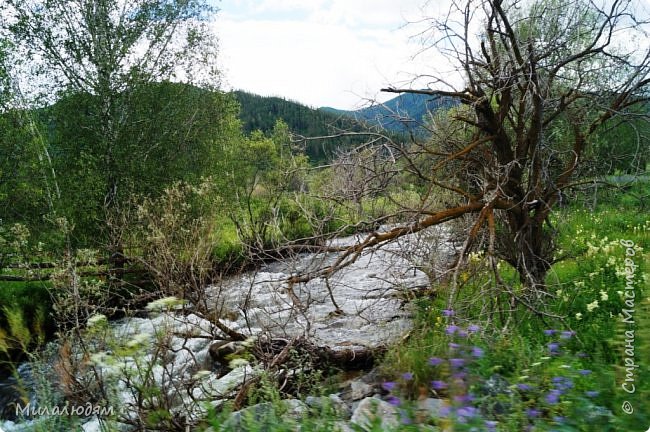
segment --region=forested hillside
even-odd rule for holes
[[[292,133],[302,137],[324,137],[334,135],[339,135],[333,138],[303,142],[305,152],[313,163],[322,162],[333,157],[337,151],[343,151],[363,142],[367,139],[365,136],[341,135],[350,132],[358,133],[366,130],[363,120],[358,120],[351,116],[311,108],[297,102],[278,97],[265,97],[242,91],[235,91],[234,95],[240,106],[240,116],[244,131],[248,133],[257,130],[268,133],[272,130],[278,120],[284,121]]]
[[[241,91],[234,91],[235,97],[240,104],[240,116],[245,132],[257,131],[270,132],[278,119],[286,122],[291,132],[304,137],[321,137],[349,132],[357,133],[371,130],[384,133],[398,140],[404,140],[407,133],[424,134],[423,126],[430,124],[435,114],[458,105],[458,99],[418,94],[402,94],[382,103],[374,103],[356,110],[343,110],[327,107],[315,109],[280,97],[265,97]],[[349,135],[307,142],[304,150],[312,162],[319,162],[329,159],[339,151],[348,150],[369,140],[366,135]]]

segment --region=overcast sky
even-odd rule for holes
[[[344,109],[353,109],[368,103],[368,99],[387,100],[395,95],[378,92],[381,88],[390,85],[405,87],[427,87],[426,80],[411,84],[413,76],[430,74],[440,76],[454,85],[461,83],[461,75],[454,72],[441,56],[430,50],[413,58],[423,46],[416,35],[426,27],[426,22],[421,22],[424,16],[441,16],[448,10],[449,0],[316,0],[212,0],[220,10],[214,23],[221,47],[220,65],[225,74],[226,87],[245,90],[264,95],[282,96],[315,107],[328,106]],[[636,13],[647,17],[649,0],[633,0]],[[620,45],[630,49],[630,39],[619,35]],[[599,0],[607,5],[611,0]],[[420,20],[419,24],[404,24]]]
[[[314,107],[327,106],[344,109],[349,109],[361,106],[366,98],[387,99],[395,95],[379,94],[380,88],[390,84],[403,85],[416,73],[421,72],[428,59],[424,56],[411,59],[420,47],[416,40],[409,40],[417,31],[416,26],[403,26],[406,22],[420,19],[422,15],[420,8],[425,0],[223,0],[215,2],[219,10],[214,27],[220,40],[221,65],[227,86],[260,94],[282,96]]]

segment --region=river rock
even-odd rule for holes
[[[83,432],[102,432],[102,426],[98,418],[94,416],[91,420],[86,423],[82,425],[82,428]]]
[[[334,432],[354,432],[354,431],[348,423],[342,421],[338,421],[334,423],[334,429],[333,427]]]
[[[351,401],[357,401],[369,396],[373,395],[374,391],[374,387],[371,385],[361,381],[354,380],[350,382],[350,386],[348,390],[344,394],[345,398]]]
[[[444,405],[444,401],[440,399],[432,398],[418,399],[416,407],[418,412],[417,415],[427,418],[436,417],[436,418],[440,416],[440,412]]]
[[[330,412],[340,418],[349,419],[351,415],[351,410],[347,403],[341,399],[341,397],[336,394],[330,394],[332,395],[319,397],[309,396],[305,399],[305,403],[312,409],[318,412]]]
[[[288,420],[299,420],[308,408],[306,404],[299,400],[295,399],[281,401],[286,411],[277,412],[272,403],[262,403],[251,406],[231,414],[229,418],[223,425],[223,429],[230,430],[236,432],[245,432],[250,430],[253,426],[256,431],[263,432],[277,429],[273,427],[281,421],[285,422]]]
[[[360,402],[352,415],[351,422],[359,426],[368,431],[372,430],[372,425],[379,421],[383,429],[389,429],[396,428],[399,424],[398,412],[395,407],[384,401],[375,397],[367,397]]]
[[[411,312],[403,307],[403,292],[431,284],[427,272],[422,271],[423,266],[435,261],[426,247],[430,239],[424,239],[423,232],[406,236],[379,249],[363,251],[356,262],[325,279],[317,278],[306,283],[287,285],[287,278],[305,271],[313,271],[333,263],[338,254],[299,254],[293,259],[269,264],[259,270],[223,280],[219,285],[206,288],[206,298],[216,311],[240,311],[236,313],[219,314],[221,323],[245,336],[261,336],[290,340],[295,337],[307,336],[315,345],[328,347],[332,350],[366,350],[389,344],[403,336],[411,327]],[[221,370],[226,376],[213,373],[213,362],[226,363],[228,354],[236,354],[242,350],[241,344],[218,344],[217,340],[229,338],[208,320],[198,315],[178,310],[156,313],[147,318],[137,317],[110,322],[113,337],[137,352],[132,358],[121,358],[118,363],[102,362],[100,357],[95,358],[96,366],[105,377],[116,378],[121,405],[128,408],[134,404],[134,395],[123,378],[125,370],[131,371],[136,378],[142,366],[151,365],[151,383],[175,394],[166,396],[179,403],[173,411],[200,415],[204,402],[219,404],[232,395],[247,378],[256,374],[252,367]],[[350,385],[351,400],[360,400],[352,417],[356,424],[367,426],[369,419],[378,417],[387,426],[398,422],[395,408],[377,398],[367,397],[373,394],[373,383],[359,381]],[[331,246],[347,246],[359,241],[364,235],[332,240]],[[436,253],[441,256],[452,256],[451,247],[441,247]],[[291,412],[300,411],[300,403],[287,402]],[[264,406],[253,409],[253,414],[265,410]],[[442,233],[439,238],[450,237]],[[96,354],[113,355],[109,352]],[[196,381],[195,376],[204,377]]]
[[[233,341],[218,341],[210,345],[209,349],[209,353],[213,361],[222,365],[227,365],[229,362],[228,356],[236,355],[241,354],[245,352],[247,348],[243,342]]]

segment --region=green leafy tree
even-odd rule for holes
[[[647,169],[647,165],[650,158],[650,148],[647,144],[650,137],[650,126],[645,118],[648,108],[644,106],[645,113],[640,110],[632,114],[638,117],[624,121],[620,121],[600,128],[594,136],[594,143],[587,156],[591,167],[595,173],[602,174],[626,173],[631,175],[644,173]]]
[[[121,162],[113,168],[120,196],[119,206],[129,205],[134,195],[156,197],[168,186],[177,181],[198,185],[202,178],[215,174],[223,143],[236,139],[239,133],[239,124],[236,118],[237,106],[230,97],[220,92],[168,81],[140,86],[124,113],[131,119],[124,125],[116,139],[114,156]],[[47,117],[50,124],[50,138],[56,170],[61,173],[61,212],[76,223],[75,235],[81,243],[89,242],[104,225],[106,208],[105,195],[108,186],[103,152],[96,144],[101,138],[94,127],[96,103],[95,96],[85,93],[75,93],[62,98],[48,110]]]
[[[363,122],[354,118],[349,114],[331,112],[323,109],[314,109],[289,100],[276,97],[264,97],[237,90],[234,95],[241,105],[240,117],[244,131],[250,133],[258,130],[265,133],[272,133],[278,120],[285,122],[292,134],[296,134],[295,141],[299,137],[309,137],[304,140],[304,150],[312,163],[324,162],[333,158],[338,150],[352,148],[363,143],[367,136],[362,133],[365,128]],[[327,139],[319,138],[325,136],[329,137]]]
[[[49,155],[44,147],[43,137],[33,116],[29,111],[21,109],[20,98],[16,91],[15,84],[8,70],[8,53],[12,46],[5,40],[0,40],[0,155],[0,224],[27,223],[33,226],[43,224],[43,216],[52,211],[54,201],[58,195],[58,186],[52,174]]]
[[[226,144],[219,166],[222,174],[218,182],[229,217],[236,227],[241,240],[250,250],[257,252],[266,250],[283,238],[286,233],[285,217],[291,210],[291,195],[303,189],[307,158],[297,148],[292,148],[287,124],[279,120],[270,134],[266,135],[259,131],[255,131],[240,141],[232,141]]]
[[[47,97],[40,102],[52,102],[54,97],[63,97],[62,103],[54,109],[55,118],[48,126],[54,129],[53,153],[58,154],[58,170],[66,175],[72,173],[67,182],[69,198],[79,191],[77,202],[64,202],[77,208],[77,214],[90,210],[89,218],[99,223],[127,204],[133,191],[149,192],[160,179],[160,172],[178,173],[180,163],[170,154],[187,155],[183,160],[211,160],[200,153],[207,141],[197,135],[211,113],[203,104],[195,105],[197,90],[189,87],[176,88],[164,82],[172,80],[196,84],[206,89],[215,89],[219,82],[215,63],[216,45],[209,31],[207,20],[214,11],[202,0],[139,0],[133,1],[87,0],[61,1],[9,0],[1,7],[15,44],[14,57],[17,72],[26,71],[15,58],[22,56],[30,61],[29,75],[21,77],[31,81],[30,93]],[[118,234],[108,231],[111,249],[119,250]],[[173,128],[182,124],[178,134]]]

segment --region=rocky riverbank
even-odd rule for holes
[[[322,348],[330,357],[353,358],[358,354],[384,348],[407,332],[410,327],[410,310],[405,298],[414,290],[430,286],[437,262],[443,266],[454,248],[439,235],[435,238],[412,235],[379,249],[365,252],[354,263],[328,278],[316,278],[304,284],[288,286],[286,282],[290,276],[324,266],[336,258],[334,254],[303,254],[267,265],[257,271],[243,274],[206,288],[206,300],[211,314],[193,313],[191,305],[155,310],[146,318],[129,318],[110,323],[102,330],[100,321],[89,324],[99,328],[106,344],[98,343],[90,359],[97,378],[111,384],[111,399],[119,406],[120,430],[130,430],[138,423],[145,406],[141,394],[134,390],[147,386],[159,392],[156,401],[163,400],[172,418],[194,425],[204,417],[209,406],[216,407],[242,396],[242,388],[264,373],[286,376],[299,373],[316,365],[294,361],[285,363],[289,349],[296,350],[301,340],[304,347]],[[341,383],[340,391],[326,396],[327,402],[341,410],[341,430],[348,430],[348,423],[365,424],[363,419],[375,410],[388,423],[398,420],[398,411],[382,398],[381,384],[372,372],[360,379]],[[325,401],[314,397],[301,401],[288,399],[286,411],[298,416]],[[266,410],[263,405],[244,408],[231,416],[235,425],[247,413]],[[83,431],[99,431],[100,419],[89,417],[83,423]],[[224,327],[247,337],[248,341],[232,341]],[[4,422],[0,427],[13,431],[26,430],[16,423]],[[439,402],[425,400],[421,403],[430,410],[439,408]],[[338,245],[350,244],[359,238],[336,239]],[[318,362],[318,357],[304,357],[305,362]]]

